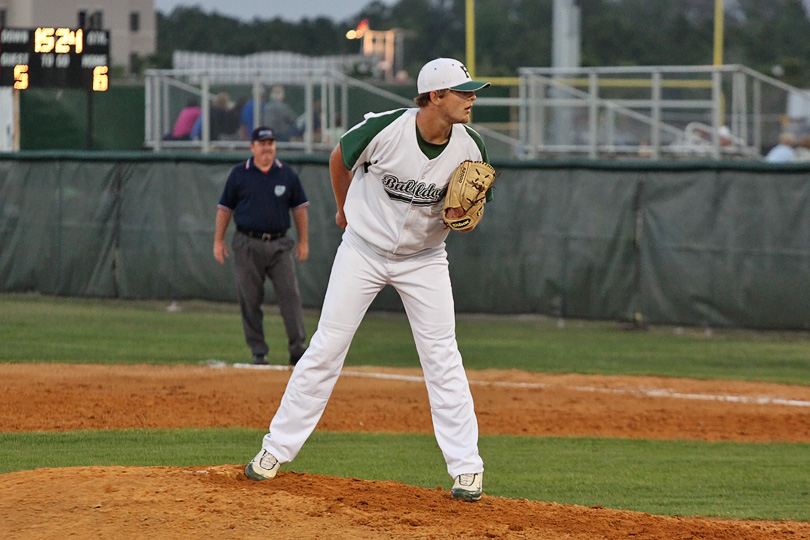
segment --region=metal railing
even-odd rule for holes
[[[781,130],[789,129],[800,132],[809,128],[807,119],[786,118],[788,97],[810,104],[810,93],[739,65],[720,66],[599,67],[595,68],[520,68],[516,94],[511,97],[488,97],[482,93],[475,106],[500,108],[501,122],[475,123],[495,157],[522,159],[577,156],[598,159],[760,159],[768,145],[775,143]],[[307,153],[329,152],[345,128],[351,99],[365,99],[372,94],[392,108],[413,106],[413,101],[371,83],[350,77],[337,69],[288,67],[267,69],[225,68],[202,68],[146,71],[145,146],[154,150],[183,149],[206,152],[247,147],[247,141],[237,136],[211,138],[210,133],[212,96],[224,89],[262,102],[269,86],[281,84],[302,94],[304,127],[301,138],[278,143],[280,148]],[[188,95],[198,97],[202,107],[202,130],[198,140],[172,141],[163,139]],[[259,110],[254,107],[254,125],[260,122]]]
[[[533,158],[546,156],[581,155],[592,158],[633,157],[654,159],[699,157],[708,158],[760,158],[766,144],[775,142],[781,130],[791,129],[785,118],[787,95],[792,94],[810,102],[810,92],[798,89],[739,65],[721,66],[598,67],[594,68],[520,68],[520,155]]]
[[[281,85],[287,88],[294,87],[303,92],[303,131],[297,140],[280,142],[278,146],[308,153],[332,149],[334,141],[325,134],[335,133],[340,127],[339,118],[346,118],[348,105],[347,78],[337,71],[312,69],[298,70],[287,69],[246,71],[242,69],[213,69],[150,70],[145,73],[145,147],[158,151],[169,149],[197,150],[207,152],[247,147],[248,143],[243,134],[234,133],[215,138],[211,138],[211,106],[214,96],[221,91],[242,95],[256,103],[264,103],[267,89],[274,85]],[[190,96],[198,98],[202,111],[200,137],[188,140],[165,140],[165,135],[171,131],[174,119],[185,101]],[[261,125],[261,107],[253,107],[253,125]]]

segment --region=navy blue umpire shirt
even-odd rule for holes
[[[277,233],[285,231],[291,227],[290,210],[310,205],[297,173],[289,166],[276,159],[266,174],[254,165],[252,157],[244,163],[232,168],[218,205],[233,212],[232,218],[238,228],[261,233]]]

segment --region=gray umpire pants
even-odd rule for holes
[[[287,236],[271,241],[264,241],[238,232],[234,234],[232,246],[234,254],[236,283],[246,343],[254,355],[266,355],[269,350],[264,334],[262,305],[265,291],[264,286],[265,278],[271,279],[288,338],[288,349],[290,358],[297,361],[306,349],[305,343],[306,337],[300,295],[293,257],[294,240]]]

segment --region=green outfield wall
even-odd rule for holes
[[[472,234],[452,233],[447,243],[457,311],[470,313],[542,314],[555,317],[634,321],[695,326],[810,329],[810,165],[772,165],[737,162],[595,162],[582,160],[494,163],[500,173],[493,202],[487,205],[484,221]],[[0,292],[34,291],[48,295],[143,299],[236,301],[232,260],[220,266],[211,255],[216,206],[229,169],[247,154],[210,155],[55,151],[0,154]],[[310,308],[319,308],[341,232],[334,224],[335,210],[326,156],[281,156],[299,172],[310,200],[310,260],[297,266],[304,302]],[[402,308],[396,293],[387,287],[371,307],[382,311]]]

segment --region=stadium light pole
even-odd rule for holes
[[[723,63],[723,44],[724,22],[724,0],[715,0],[715,13],[714,36],[714,45],[713,64],[720,67]]]
[[[474,0],[466,0],[465,18],[466,24],[466,66],[471,77],[475,78],[475,13]]]

